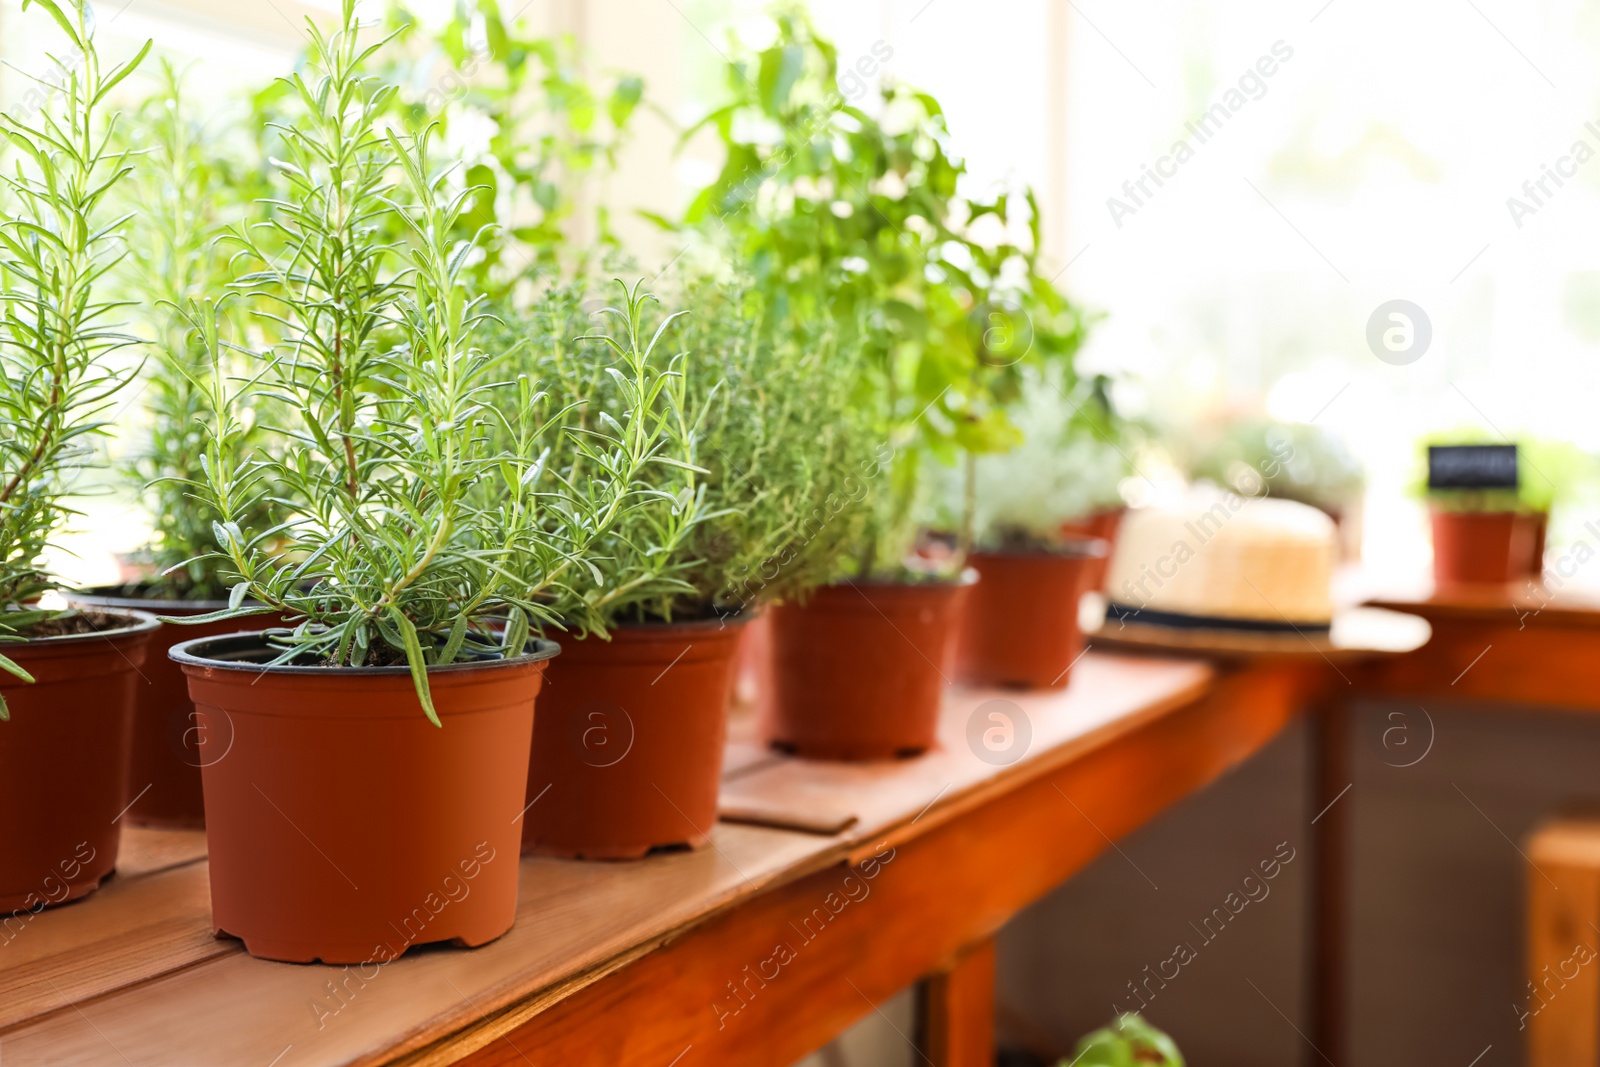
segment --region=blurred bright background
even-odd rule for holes
[[[1376,571],[1416,575],[1427,567],[1423,508],[1406,494],[1420,435],[1469,424],[1512,438],[1529,431],[1600,450],[1600,367],[1600,226],[1600,31],[1597,0],[1424,0],[1403,6],[1368,0],[1149,0],[1129,4],[1100,0],[816,0],[811,9],[839,47],[842,94],[870,108],[879,78],[897,78],[933,92],[945,106],[955,146],[967,156],[974,192],[1026,183],[1037,190],[1046,215],[1045,248],[1070,296],[1107,314],[1081,359],[1085,366],[1127,372],[1118,400],[1176,437],[1219,417],[1264,414],[1336,430],[1367,466],[1363,557]],[[576,38],[593,74],[640,73],[650,106],[638,119],[622,164],[604,192],[625,238],[644,259],[670,257],[668,239],[631,209],[674,212],[720,165],[709,139],[678,148],[678,134],[719,100],[729,40],[760,44],[770,31],[759,0],[530,0],[520,15],[532,31]],[[333,9],[323,0],[109,0],[99,6],[100,31],[116,52],[151,36],[226,120],[231,95],[289,69],[302,43],[301,20]],[[1432,343],[1418,361],[1400,367],[1381,362],[1366,343],[1367,320],[1381,303],[1412,300],[1431,320]],[[89,583],[112,578],[109,554],[144,540],[138,512],[105,497],[84,506],[118,518],[114,534],[76,539],[61,571]],[[0,52],[21,71],[43,76],[51,66],[13,0],[0,4]],[[1552,540],[1558,554],[1589,518],[1583,505],[1558,512]],[[1158,188],[1146,175],[1183,139],[1193,152]],[[1220,101],[1233,110],[1203,142],[1185,128]],[[0,105],[21,107],[28,82],[12,70],[0,75]],[[423,19],[447,17],[449,0],[416,0]],[[1158,454],[1140,459],[1151,481],[1162,481]],[[1136,201],[1123,186],[1146,179]]]

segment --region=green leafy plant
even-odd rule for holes
[[[213,424],[210,354],[183,310],[192,303],[225,293],[232,279],[229,250],[220,239],[231,229],[250,222],[255,202],[269,192],[250,142],[226,144],[214,125],[197,116],[176,69],[162,61],[159,88],[131,115],[125,145],[137,161],[118,198],[129,214],[132,236],[119,278],[143,329],[155,339],[145,366],[143,395],[149,438],[134,450],[129,479],[147,502],[155,529],[150,544],[136,557],[154,572],[141,591],[160,597],[201,600],[225,598],[232,581],[218,566],[226,561],[209,553],[217,514],[193,494],[192,485],[202,477],[207,427]],[[231,335],[243,336],[252,326],[246,301],[236,296],[225,304]],[[260,412],[241,426],[240,448],[253,448],[263,420]],[[258,527],[266,517],[264,513],[239,516],[244,526]]]
[[[1264,492],[1334,512],[1349,508],[1361,492],[1364,482],[1364,467],[1336,433],[1316,425],[1251,418],[1229,422],[1200,443],[1195,457],[1189,466],[1191,478],[1206,479],[1250,497]]]
[[[65,614],[36,607],[36,599],[54,583],[41,558],[71,511],[66,502],[76,472],[94,461],[93,439],[104,433],[109,402],[130,378],[130,370],[116,366],[115,354],[137,341],[111,321],[120,305],[101,296],[103,281],[126,247],[119,231],[124,220],[109,217],[106,200],[128,171],[126,156],[108,143],[117,121],[106,98],[144,59],[149,43],[125,63],[104,70],[93,38],[91,13],[85,0],[61,5],[52,0],[30,0],[52,17],[76,55],[66,80],[33,119],[0,114],[0,137],[16,157],[13,168],[0,174],[4,210],[0,220],[0,496],[0,640],[21,640]],[[1,655],[0,668],[31,682],[26,672]]]
[[[382,41],[362,47],[352,0],[343,0],[341,28],[330,35],[310,23],[310,68],[288,79],[301,110],[295,122],[278,130],[287,152],[277,163],[283,186],[269,218],[237,236],[260,268],[238,280],[256,299],[268,303],[282,341],[255,357],[252,377],[234,384],[214,365],[211,383],[216,418],[199,493],[221,516],[215,531],[219,551],[238,576],[227,610],[202,619],[274,612],[299,620],[293,628],[268,631],[279,664],[409,665],[423,709],[436,725],[426,668],[455,661],[522,653],[532,624],[554,620],[552,609],[587,568],[590,549],[632,505],[632,487],[648,447],[644,413],[591,429],[585,446],[604,459],[581,488],[543,489],[546,427],[534,422],[538,388],[527,378],[509,384],[492,377],[493,358],[477,344],[485,313],[464,282],[474,242],[456,239],[474,190],[448,186],[453,168],[432,169],[429,131],[405,138],[379,127],[391,90],[363,69]],[[243,450],[244,414],[264,395],[285,415],[272,449]],[[265,529],[244,529],[241,523],[270,491],[287,517]],[[215,315],[202,308],[194,316],[211,353],[225,348]],[[502,391],[516,391],[516,403],[497,405]],[[396,229],[406,235],[400,244],[385,240]]]
[[[686,310],[655,317],[648,343],[640,331],[649,297],[625,288],[626,309],[605,309],[628,330],[624,336],[594,332],[587,286],[581,282],[551,288],[526,312],[504,312],[496,345],[507,353],[503,376],[525,376],[546,383],[534,413],[536,421],[557,429],[547,467],[564,486],[578,487],[598,462],[589,439],[595,427],[616,425],[641,411],[660,429],[634,492],[635,506],[595,548],[589,581],[562,607],[567,625],[604,634],[614,624],[727,615],[759,602],[826,581],[813,564],[855,533],[847,496],[866,491],[865,481],[849,479],[872,461],[873,435],[851,419],[847,402],[854,374],[823,333],[774,339],[762,328],[760,298],[741,286],[697,277],[674,295]]]
[[[1410,490],[1413,496],[1426,500],[1430,507],[1448,511],[1487,512],[1549,512],[1555,504],[1570,500],[1587,485],[1593,485],[1596,469],[1594,457],[1571,444],[1522,434],[1509,441],[1497,433],[1474,425],[1428,435],[1418,442],[1417,462]],[[1518,487],[1514,489],[1456,490],[1435,490],[1428,487],[1428,446],[1486,445],[1515,444],[1518,448]]]
[[[1061,1061],[1060,1067],[1183,1067],[1184,1059],[1172,1039],[1149,1024],[1138,1013],[1124,1013],[1111,1024],[1086,1036],[1079,1042],[1074,1059]]]
[[[729,69],[730,100],[684,136],[712,128],[727,151],[722,173],[691,203],[684,222],[748,265],[773,310],[768,327],[781,331],[797,323],[828,319],[838,324],[840,348],[865,353],[859,402],[880,406],[892,458],[885,466],[852,571],[883,576],[900,574],[924,505],[926,455],[952,465],[962,453],[1004,452],[1020,439],[1004,410],[1019,397],[1021,367],[1057,362],[1066,389],[1074,384],[1070,363],[1087,327],[1087,319],[1056,290],[1040,268],[1038,210],[1031,194],[979,201],[957,194],[964,166],[951,149],[942,110],[933,96],[896,84],[883,89],[882,119],[847,102],[836,89],[837,53],[798,8],[778,12],[776,42],[758,54],[735,53]],[[979,240],[984,227],[999,235]]]
[[[643,98],[644,83],[634,75],[616,75],[602,85],[582,74],[580,49],[572,39],[529,35],[497,0],[456,0],[445,24],[430,33],[406,2],[392,2],[387,19],[393,35],[377,58],[384,79],[398,87],[388,106],[414,132],[435,124],[445,133],[457,126],[491,131],[484,149],[469,160],[465,179],[475,190],[460,222],[462,238],[490,225],[467,272],[478,292],[501,296],[522,277],[542,274],[559,278],[563,269],[583,271],[590,262],[562,263],[563,253],[613,252],[620,248],[603,195],[603,185],[626,141],[630,123]],[[575,243],[572,230],[593,227]]]

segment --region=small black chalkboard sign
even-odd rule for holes
[[[1517,445],[1492,445],[1430,446],[1428,450],[1429,467],[1428,488],[1434,490],[1467,489],[1515,489],[1519,486]]]

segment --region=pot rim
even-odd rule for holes
[[[201,646],[227,643],[239,652],[248,652],[259,648],[267,637],[262,631],[247,631],[229,634],[197,637],[173,645],[168,651],[169,658],[180,666],[258,674],[294,675],[324,677],[389,677],[410,676],[408,665],[389,666],[335,667],[286,664],[270,665],[237,659],[216,659],[202,654]],[[445,665],[431,665],[426,668],[427,675],[495,669],[548,661],[560,653],[560,646],[549,639],[530,636],[528,646],[535,650],[517,656],[459,661]]]
[[[141,604],[140,610],[162,613],[177,611],[194,611],[198,613],[206,613],[227,609],[227,600],[188,600],[164,598],[146,598],[115,595],[112,591],[126,589],[128,585],[105,585],[67,591],[63,594],[70,603],[101,607],[127,607]]]
[[[817,587],[819,589],[852,587],[886,589],[925,589],[929,590],[963,588],[977,583],[981,577],[974,567],[965,566],[957,576],[931,576],[917,580],[897,580],[855,577],[843,579]]]
[[[1456,516],[1480,518],[1522,517],[1526,518],[1541,517],[1549,517],[1550,509],[1514,508],[1494,508],[1490,509],[1472,508],[1459,508],[1444,506],[1434,501],[1428,501],[1428,509],[1430,516],[1441,517],[1451,517]]]
[[[608,627],[608,632],[614,633],[620,631],[643,633],[718,631],[740,627],[754,621],[761,613],[757,610],[732,612],[725,616],[716,616],[678,621],[653,620],[642,622],[624,622],[614,623]],[[572,630],[561,630],[545,638],[552,641],[569,640],[587,640],[598,635],[594,630],[579,636]]]
[[[1008,559],[1096,560],[1107,558],[1111,550],[1107,539],[1098,537],[1070,537],[1053,544],[1034,547],[993,549],[975,548],[969,557],[990,557]]]
[[[133,619],[133,624],[105,630],[27,638],[21,640],[0,642],[0,652],[8,647],[13,648],[31,647],[35,648],[54,647],[66,644],[86,642],[93,639],[106,639],[143,633],[155,630],[162,625],[159,619],[152,613],[140,610],[120,609],[103,613]]]

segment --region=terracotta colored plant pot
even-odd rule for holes
[[[0,671],[0,685],[10,710],[10,722],[0,722],[0,843],[0,916],[76,899],[94,890],[116,867],[122,810],[128,805],[127,770],[134,697],[148,643],[159,624],[151,615],[119,611],[130,619],[122,628],[96,633],[43,638],[0,645],[1,652],[35,677],[32,684]],[[9,927],[0,926],[0,945],[4,944]]]
[[[917,755],[935,745],[942,691],[950,676],[950,649],[962,600],[976,576],[971,570],[958,582],[840,584],[817,589],[804,604],[785,604],[772,609],[774,690],[771,743],[805,758],[861,761]]]
[[[1543,575],[1549,516],[1548,512],[1530,512],[1519,514],[1518,519],[1523,528],[1521,536],[1528,548],[1527,556],[1520,575],[1537,579]]]
[[[1106,543],[1106,550],[1101,556],[1089,563],[1085,591],[1104,590],[1106,575],[1109,567],[1111,546],[1115,544],[1118,530],[1127,508],[1116,508],[1094,513],[1081,519],[1063,524],[1061,530],[1062,536],[1075,540],[1100,540]]]
[[[130,824],[175,829],[204,828],[198,721],[182,669],[165,654],[180,641],[282,625],[274,615],[197,624],[193,626],[162,624],[152,637],[143,671],[147,683],[136,686],[128,788],[134,798],[125,818]],[[117,586],[86,590],[69,596],[73,603],[112,612],[136,609],[164,616],[198,616],[227,608],[226,601],[163,600],[122,596],[125,587]]]
[[[562,655],[551,667],[535,726],[522,829],[523,849],[541,854],[594,859],[634,859],[660,847],[703,847],[716,820],[728,707],[735,679],[735,657],[744,620],[729,619],[687,623],[626,625],[613,628],[610,640],[561,636]]]
[[[1434,510],[1431,514],[1434,553],[1433,570],[1436,584],[1504,583],[1524,575],[1532,552],[1533,529],[1521,516],[1512,512],[1465,512]]]
[[[514,821],[524,800],[534,704],[554,643],[533,641],[525,656],[429,668],[429,682],[442,727],[428,723],[405,667],[347,668],[260,665],[272,655],[258,633],[184,641],[168,653],[183,668],[203,729],[202,758],[214,931],[240,938],[253,956],[299,962],[382,963],[418,944],[448,940],[474,947],[496,939],[513,925],[517,896],[519,828]]]
[[[957,678],[967,685],[1018,688],[1053,688],[1067,685],[1070,667],[1084,649],[1077,611],[1080,600],[1097,565],[1103,563],[1107,549],[1104,540],[1073,541],[1060,550],[1025,553],[974,552],[967,561],[981,578],[968,595],[957,645]]]

